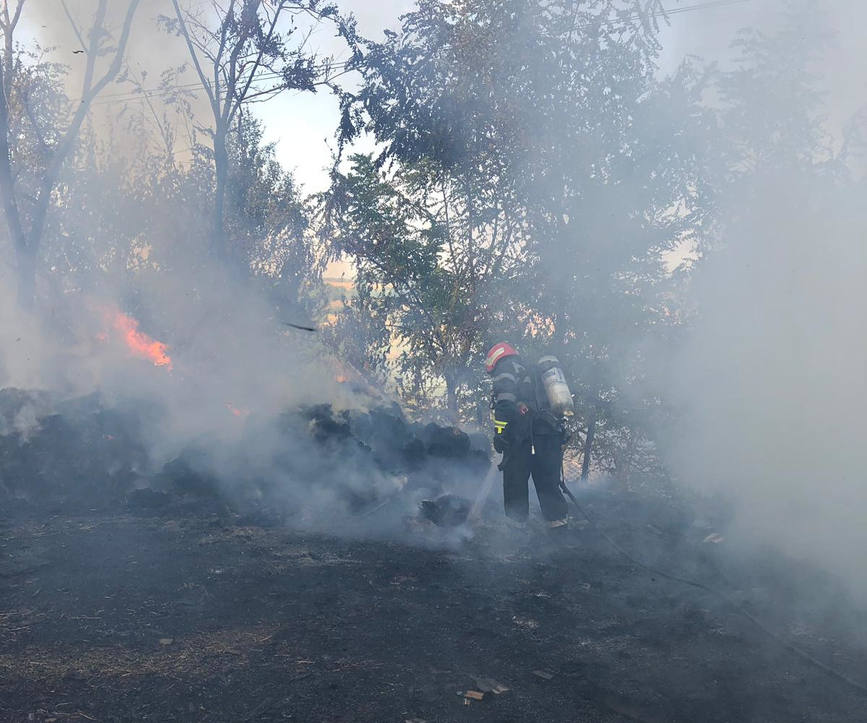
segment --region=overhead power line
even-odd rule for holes
[[[662,13],[657,13],[654,15],[673,15],[693,11],[740,4],[751,2],[751,0],[709,0],[705,2],[675,8],[667,9]]]
[[[663,8],[663,10],[649,13],[636,13],[618,18],[599,19],[596,23],[586,23],[579,27],[586,28],[594,27],[596,25],[610,25],[623,22],[630,20],[637,20],[646,17],[666,17],[683,13],[729,6],[751,2],[751,0],[708,0],[704,2],[672,8]]]
[[[108,102],[123,102],[135,100],[142,100],[146,98],[158,96],[164,93],[172,91],[188,91],[195,92],[200,91],[204,88],[199,80],[186,83],[166,85],[161,87],[144,89],[132,91],[121,91],[110,94],[102,94],[95,100],[93,104],[104,104]],[[345,71],[351,61],[339,61],[331,64],[322,64],[314,66],[314,70],[332,69]],[[259,82],[279,79],[283,77],[282,73],[276,72],[267,72],[260,75],[255,79]]]

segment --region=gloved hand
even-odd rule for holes
[[[494,435],[493,442],[494,449],[499,453],[503,453],[510,447],[511,443],[510,435],[508,433],[508,429],[506,428],[501,432]]]
[[[559,427],[561,438],[561,445],[565,447],[569,443],[572,438],[572,432],[567,425],[565,421],[561,421]]]

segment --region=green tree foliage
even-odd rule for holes
[[[353,313],[362,306],[382,320],[390,334],[374,338],[377,343],[397,348],[394,359],[399,384],[408,399],[428,405],[443,397],[450,414],[471,411],[478,378],[473,370],[485,344],[486,315],[491,299],[480,297],[485,289],[492,289],[496,280],[515,274],[514,263],[519,258],[520,230],[511,215],[502,206],[502,199],[493,199],[488,208],[490,225],[483,229],[470,221],[465,187],[432,159],[395,166],[393,174],[384,173],[370,156],[353,156],[349,173],[339,178],[332,209],[335,220],[333,240],[338,250],[354,261],[357,292]]]
[[[274,145],[263,143],[263,125],[248,113],[242,112],[228,141],[229,171],[227,184],[226,229],[233,246],[242,254],[244,265],[253,278],[266,285],[269,293],[285,318],[294,319],[309,317],[320,300],[314,291],[322,272],[321,258],[315,253],[312,236],[308,231],[310,219],[307,205],[291,173],[284,170],[276,160]]]
[[[448,369],[468,404],[448,405],[476,418],[484,405],[481,361],[486,345],[505,336],[522,345],[528,356],[552,350],[561,356],[581,398],[580,415],[584,425],[601,415],[609,428],[625,423],[616,405],[640,409],[654,402],[635,398],[643,372],[640,339],[670,322],[670,292],[662,257],[694,231],[707,190],[701,176],[700,139],[709,119],[697,106],[706,79],[689,65],[664,83],[654,78],[657,2],[592,2],[512,0],[424,0],[404,18],[401,31],[368,48],[357,128],[369,130],[385,149],[375,163],[357,164],[337,190],[337,201],[372,209],[388,198],[391,212],[374,211],[381,235],[364,236],[367,220],[343,221],[337,243],[392,308],[391,324],[410,354],[416,378],[440,382],[434,387],[449,390]],[[415,299],[394,285],[397,274],[411,282]],[[443,326],[463,343],[442,344]],[[397,247],[381,238],[402,238]]]

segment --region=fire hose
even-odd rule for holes
[[[639,567],[662,578],[681,583],[707,592],[724,601],[727,605],[752,623],[760,630],[780,645],[811,665],[867,696],[867,686],[855,680],[824,663],[806,651],[785,639],[744,608],[742,604],[737,602],[724,592],[697,581],[675,575],[649,565],[637,559],[608,535],[577,501],[575,497],[568,488],[565,481],[565,471],[561,461],[560,489],[567,496],[590,525],[609,545],[630,562]]]

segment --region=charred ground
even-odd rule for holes
[[[858,681],[867,681],[866,617],[834,581],[814,572],[792,575],[793,566],[775,553],[746,557],[731,550],[737,541],[705,542],[717,521],[680,501],[647,491],[627,494],[601,489],[576,489],[579,502],[597,523],[579,522],[567,531],[518,533],[502,527],[495,499],[474,527],[441,528],[410,514],[398,514],[402,532],[376,537],[376,521],[390,506],[389,496],[359,498],[354,488],[340,523],[329,533],[298,530],[304,516],[272,513],[249,502],[251,494],[229,500],[177,461],[146,485],[118,460],[112,477],[117,491],[92,507],[70,506],[67,485],[56,494],[10,494],[11,431],[4,452],[6,502],[0,524],[0,716],[8,720],[546,720],[641,721],[857,720],[866,697],[774,640],[737,610],[740,604],[784,639]],[[448,491],[447,479],[457,468],[485,473],[468,440],[445,428],[409,429],[373,414],[356,421],[323,408],[302,414],[321,454],[345,453],[347,442],[408,478],[397,499],[422,491]],[[623,556],[604,536],[644,562],[724,591],[729,599],[661,577]],[[366,423],[393,425],[387,436],[408,452],[389,459],[371,436],[359,440]],[[60,471],[47,464],[47,445],[33,485]],[[20,461],[25,446],[40,443],[38,434],[16,442]],[[64,423],[62,414],[42,425],[40,435]],[[83,470],[68,466],[70,479],[84,480]],[[417,461],[430,456],[440,477]],[[467,690],[485,695],[467,705]],[[350,520],[365,519],[365,527],[351,528]],[[108,412],[90,410],[107,424]]]

